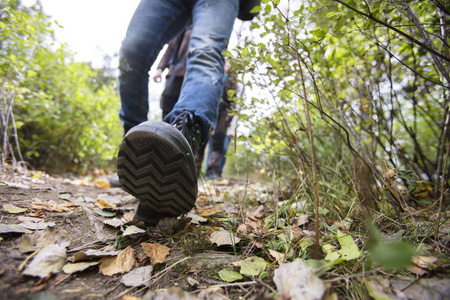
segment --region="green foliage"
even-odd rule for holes
[[[62,46],[55,51],[49,41],[53,38],[48,19],[41,11],[39,5],[28,9],[10,0],[2,13],[4,34],[1,43],[1,52],[7,54],[0,58],[0,72],[4,92],[1,96],[6,113],[10,104],[13,113],[2,115],[2,137],[13,145],[14,132],[17,131],[18,143],[21,149],[16,149],[15,154],[21,156],[35,167],[52,172],[74,171],[91,167],[105,167],[110,165],[123,132],[117,115],[119,104],[115,81],[102,70],[96,70],[84,63],[73,62],[72,54]],[[13,162],[14,153],[7,148],[3,150],[4,159],[9,159]]]
[[[371,242],[369,245],[370,249],[370,257],[374,263],[380,266],[392,269],[400,270],[406,268],[412,264],[412,257],[416,255],[416,251],[412,245],[408,243],[404,242],[384,243],[382,237],[381,239],[381,234],[374,224],[368,223],[368,227],[371,235]]]
[[[230,56],[234,68],[241,71],[242,84],[253,92],[241,105],[241,125],[251,129],[252,134],[245,138],[250,165],[260,165],[273,174],[277,170],[275,181],[306,180],[310,188],[311,159],[303,99],[306,95],[311,109],[312,128],[319,171],[319,182],[336,184],[340,181],[351,184],[353,157],[360,155],[369,166],[379,185],[383,185],[382,168],[388,167],[396,169],[401,166],[412,171],[422,180],[436,181],[442,172],[444,137],[446,109],[449,103],[448,89],[449,84],[448,68],[438,66],[448,64],[448,44],[443,43],[438,9],[431,1],[417,2],[400,5],[384,1],[372,2],[327,0],[329,1],[293,1],[288,9],[288,3],[267,1],[261,12],[261,22],[252,25],[254,39],[246,38]],[[430,42],[429,46],[420,42],[425,36]],[[305,77],[300,77],[300,67]]]

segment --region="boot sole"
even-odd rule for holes
[[[186,139],[177,129],[166,123],[158,121],[147,121],[131,129],[126,135],[120,146],[117,161],[117,172],[121,186],[126,191],[137,198],[140,202],[136,213],[138,218],[142,219],[147,223],[157,223],[158,220],[168,216],[178,216],[188,212],[194,207],[198,191],[197,182],[197,176],[195,170],[194,156]]]

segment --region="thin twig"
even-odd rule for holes
[[[442,54],[429,47],[423,43],[419,41],[413,37],[398,29],[391,25],[376,18],[372,15],[367,14],[351,6],[343,1],[338,0],[334,0],[334,1],[339,3],[353,11],[363,16],[392,30],[396,32],[405,37],[414,43],[420,46],[425,49],[431,53],[432,53],[444,60],[448,62],[450,62],[450,58],[449,58]]]
[[[303,93],[303,102],[305,107],[305,111],[307,122],[309,142],[310,144],[312,170],[313,184],[314,193],[315,213],[315,246],[319,247],[318,246],[320,241],[319,218],[319,200],[317,183],[316,164],[316,159],[314,145],[314,141],[312,132],[312,128],[310,115],[309,104],[306,91],[305,80],[302,65],[303,65],[299,55],[299,51],[297,46],[294,32],[291,26],[290,20],[283,14],[279,8],[278,9],[279,12],[285,20],[288,26],[291,35],[293,48],[294,48],[301,78],[302,87]],[[318,253],[313,253],[313,257],[320,259],[320,257],[318,257]]]
[[[450,144],[449,142],[447,146],[446,157],[444,162],[444,166],[442,171],[441,186],[441,195],[439,201],[438,218],[437,218],[435,234],[435,240],[439,239],[438,238],[439,231],[440,227],[440,222],[442,215],[441,211],[442,209],[442,205],[444,194],[444,193],[445,173],[447,165],[450,149]],[[445,138],[444,136],[444,140],[445,142]]]
[[[257,283],[257,281],[252,281],[248,282],[232,283],[223,284],[213,285],[209,286],[209,288],[219,287],[220,288],[225,287],[229,287],[244,286],[253,285]]]
[[[154,279],[153,281],[151,284],[162,277],[164,274],[170,270],[175,266],[186,260],[191,259],[191,257],[186,257],[176,262],[158,273],[152,276],[151,276],[149,280],[150,280]],[[157,278],[155,279],[153,278]]]
[[[329,283],[336,282],[344,280],[346,280],[363,276],[369,275],[374,273],[380,270],[378,269],[374,269],[376,270],[366,271],[368,272],[363,272],[351,275],[343,276],[336,278],[327,280],[323,280],[324,283]]]

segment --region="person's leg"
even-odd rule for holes
[[[224,166],[226,161],[226,156],[228,149],[228,145],[229,147],[230,140],[229,136],[225,136],[224,143],[222,158],[220,163],[219,172],[219,176],[221,176],[223,171]]]
[[[227,127],[227,121],[226,121],[228,113],[226,108],[222,104],[219,112],[219,116],[217,121],[217,125],[211,138],[211,154],[208,160],[208,167],[206,173],[205,178],[210,179],[216,179],[220,178],[219,174],[220,164],[222,157],[223,153],[224,141],[226,135]]]
[[[141,0],[139,5],[129,25],[127,33],[121,48],[119,86],[122,105],[120,116],[124,124],[125,136],[119,148],[117,160],[117,172],[121,187],[139,200],[135,216],[148,224],[155,224],[161,219],[167,216],[177,216],[188,211],[193,207],[197,194],[197,182],[194,163],[189,161],[188,157],[193,157],[190,147],[186,140],[177,129],[167,123],[154,121],[147,121],[148,107],[148,73],[150,68],[164,44],[180,33],[191,20],[191,8],[187,5],[185,0]]]
[[[119,114],[124,126],[125,133],[133,127],[147,120],[148,108],[148,89],[149,77],[148,73],[157,56],[164,45],[183,30],[190,21],[191,17],[189,7],[185,6],[185,1],[179,0],[141,0],[131,20],[125,37],[122,43],[120,54],[120,61],[119,90],[122,107]]]
[[[164,119],[170,112],[172,110],[178,99],[180,94],[184,76],[175,76],[172,78],[168,78],[166,84],[165,88],[161,97],[161,99],[162,119]]]
[[[187,70],[180,97],[171,113],[166,117],[166,121],[171,122],[177,118],[177,116],[187,110],[194,112],[201,122],[203,140],[206,140],[208,131],[211,124],[215,123],[217,117],[218,107],[222,93],[223,85],[224,64],[222,53],[225,50],[233,28],[234,21],[237,15],[239,0],[197,0],[193,9],[193,26],[187,58]]]
[[[204,155],[205,149],[208,144],[203,143],[203,144],[200,145],[196,152],[195,157],[195,161],[197,176],[200,176],[200,174],[204,157]]]

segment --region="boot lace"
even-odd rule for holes
[[[180,131],[184,136],[187,140],[194,154],[196,153],[197,149],[200,145],[201,141],[201,130],[200,123],[194,112],[190,110],[186,110],[179,115],[178,115],[176,119],[171,124]]]

